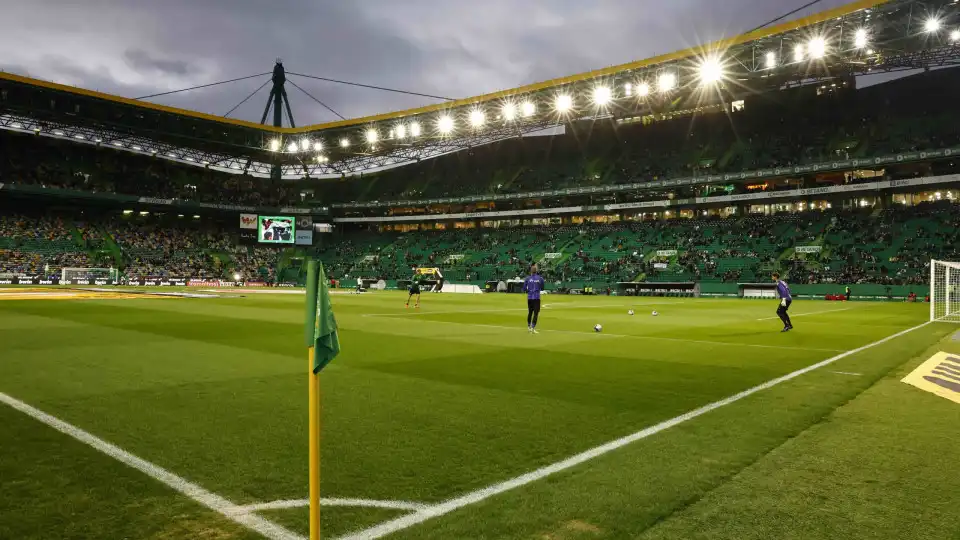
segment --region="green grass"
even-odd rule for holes
[[[841,310],[796,318],[797,332],[781,334],[769,301],[550,297],[536,337],[526,333],[522,297],[425,295],[421,311],[406,310],[398,293],[334,296],[343,354],[323,374],[323,496],[435,503],[503,481],[923,322],[928,314],[923,305],[795,303],[794,314]],[[951,325],[930,325],[566,471],[395,534],[396,538],[803,538],[856,537],[865,529],[855,504],[830,505],[839,518],[830,526],[816,515],[818,477],[834,479],[821,495],[832,501],[862,493],[829,466],[850,470],[850,456],[866,450],[876,433],[849,434],[864,422],[889,438],[872,460],[852,461],[859,478],[871,478],[884,465],[892,476],[915,468],[916,456],[958,441],[955,430],[927,439],[911,432],[931,397],[887,378],[954,329]],[[307,497],[306,359],[302,341],[302,297],[253,295],[244,298],[35,301],[0,300],[0,390],[241,504]],[[210,538],[252,538],[234,524],[75,441],[0,405],[0,440],[13,442],[0,461],[0,537],[43,538],[60,535],[65,521],[78,531],[64,538],[176,538],[201,529]],[[945,491],[908,496],[915,509],[929,503],[934,525],[957,523],[956,480],[928,475],[916,479]],[[402,515],[394,510],[332,507],[323,510],[325,537],[333,537]],[[271,510],[260,515],[305,534],[305,509]],[[884,431],[885,406],[904,417],[902,429]],[[941,399],[934,410],[956,426],[956,405]],[[879,495],[897,489],[888,482],[874,485],[877,512],[885,510]],[[902,535],[889,518],[866,527]],[[867,417],[843,416],[867,398]],[[754,492],[769,505],[755,511],[750,503]],[[823,471],[804,466],[803,457],[815,456]],[[790,492],[778,506],[769,491]],[[605,325],[601,335],[590,331],[596,322]],[[897,452],[896,444],[911,446],[911,453]],[[861,373],[855,377],[836,374],[833,370]],[[803,517],[778,521],[784,513]]]

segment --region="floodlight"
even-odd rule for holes
[[[452,132],[454,127],[454,122],[453,118],[447,115],[443,115],[438,119],[437,124],[437,129],[440,133],[444,135],[448,134]]]
[[[960,42],[960,30],[953,30],[950,34],[950,41],[953,42]]]
[[[607,105],[611,101],[612,97],[612,93],[609,87],[602,86],[594,87],[593,94],[593,100],[594,104],[601,107]]]
[[[314,151],[318,152],[322,151],[323,147],[323,143],[319,141],[314,143],[313,147]]]
[[[825,57],[827,46],[825,39],[821,37],[817,37],[810,40],[808,44],[808,48],[809,56],[814,59],[819,59]]]
[[[562,94],[556,97],[555,105],[555,109],[559,112],[565,112],[571,109],[573,104],[573,100],[572,97],[566,94]]]
[[[373,128],[371,128],[366,131],[365,136],[366,141],[371,144],[376,143],[379,137],[379,133]]]
[[[868,34],[866,29],[860,27],[855,33],[854,44],[857,49],[862,49],[867,46],[868,40]]]
[[[765,64],[767,69],[771,69],[777,66],[777,54],[773,51],[768,51],[765,56]]]
[[[319,163],[326,163],[328,160],[327,156],[319,155],[316,157],[316,161]]]
[[[472,127],[477,128],[481,127],[485,121],[485,115],[483,111],[479,108],[471,111],[469,116],[469,120]]]
[[[279,139],[272,139],[269,143],[269,150],[275,152],[279,150],[281,145],[281,143]]]
[[[394,130],[396,137],[400,139],[404,139],[406,136],[406,127],[405,125],[401,123],[396,126]]]
[[[307,138],[302,138],[300,142],[300,149],[305,152],[308,151],[311,146],[311,141]]]
[[[625,83],[624,86],[624,95],[630,97],[628,96],[632,96],[633,87],[631,83]]]
[[[721,81],[723,77],[723,67],[720,61],[716,58],[708,58],[702,62],[699,69],[700,75],[700,82],[703,84],[710,84]]]
[[[419,123],[417,122],[412,122],[410,125],[410,132],[411,136],[416,137],[420,136],[421,132],[421,127]]]
[[[287,150],[292,153],[297,152],[298,148],[297,144],[295,142],[291,142],[288,146]]]
[[[645,97],[649,95],[650,91],[650,85],[645,82],[638,84],[637,93],[638,97]]]
[[[521,106],[521,113],[523,117],[529,117],[536,113],[536,105],[531,101],[525,101]]]
[[[937,32],[941,26],[941,21],[935,17],[932,17],[926,21],[924,27],[926,32],[931,33]]]
[[[658,89],[662,92],[667,92],[675,88],[676,84],[676,75],[672,72],[665,72],[660,75],[658,82]]]
[[[517,109],[516,105],[512,102],[508,101],[503,104],[502,109],[501,115],[503,119],[507,121],[511,121],[515,119],[517,114]]]
[[[241,276],[239,273],[235,273],[233,277],[234,277],[234,281],[240,282],[239,281],[241,280]]]
[[[349,139],[345,137],[340,139],[340,147],[345,148],[349,147],[350,143]]]
[[[804,46],[801,44],[797,44],[794,49],[794,61],[799,62],[803,61],[805,55]]]

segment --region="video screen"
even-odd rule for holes
[[[283,244],[293,244],[295,241],[295,218],[287,216],[258,216],[258,242],[262,243]]]

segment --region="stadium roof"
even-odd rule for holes
[[[699,46],[638,61],[464,99],[419,108],[296,128],[269,126],[151,103],[0,72],[0,127],[58,135],[236,172],[246,170],[255,175],[268,175],[273,163],[282,165],[284,177],[339,175],[390,167],[471,146],[521,135],[582,118],[638,116],[726,103],[745,95],[774,90],[804,81],[960,63],[960,41],[956,40],[960,14],[957,0],[859,0],[828,11]]]

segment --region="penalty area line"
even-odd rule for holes
[[[843,309],[825,310],[805,313],[795,314],[790,314],[790,318],[809,316],[824,314],[847,311],[855,308],[841,308]],[[779,316],[771,316],[773,317],[758,318],[757,321],[762,321],[779,319]]]
[[[249,513],[236,513],[238,505],[183,478],[99,438],[92,434],[42,411],[0,391],[0,402],[72,438],[81,442],[106,455],[156,480],[209,509],[213,510],[230,520],[271,540],[303,540],[303,537],[273,522]]]
[[[505,481],[463,495],[409,514],[339,538],[339,540],[375,540],[477,503],[494,496],[526,485],[592,460],[613,451],[649,437],[675,426],[736,402],[754,394],[773,387],[834,363],[842,359],[887,342],[931,324],[926,322],[862,346],[842,353],[709,404],[623,437],[585,451],[568,458]]]

